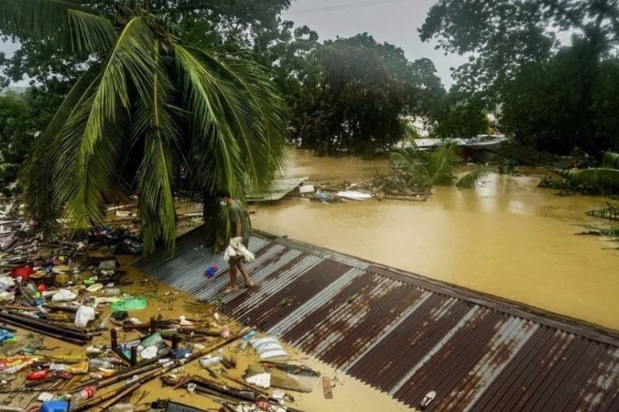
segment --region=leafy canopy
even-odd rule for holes
[[[303,144],[323,154],[345,151],[350,153],[371,154],[378,150],[385,150],[404,136],[404,126],[400,118],[404,114],[426,114],[431,106],[431,99],[444,91],[431,61],[424,59],[411,62],[406,59],[403,50],[387,43],[379,44],[365,32],[353,37],[326,42],[316,50],[315,57],[320,69],[320,80],[314,103],[309,107],[301,133]]]
[[[45,228],[53,227],[58,217],[65,218],[76,230],[104,220],[106,203],[115,196],[139,193],[139,216],[142,224],[146,251],[151,251],[160,238],[169,249],[175,245],[174,191],[182,175],[186,177],[189,189],[215,203],[214,195],[218,187],[227,187],[234,195],[242,197],[245,190],[265,190],[283,157],[283,134],[282,101],[274,90],[268,72],[248,58],[240,46],[221,46],[217,37],[205,34],[201,25],[181,25],[165,16],[153,14],[148,7],[162,2],[114,2],[114,8],[107,7],[109,3],[96,2],[92,7],[84,2],[69,0],[0,0],[0,29],[3,33],[55,45],[61,55],[75,53],[88,55],[92,62],[74,85],[45,131],[39,138],[22,174],[27,210]]]
[[[453,72],[459,89],[485,102],[504,104],[501,122],[507,132],[512,135],[521,143],[558,154],[568,154],[577,147],[597,156],[606,150],[616,148],[619,143],[619,129],[614,121],[617,104],[615,96],[618,61],[616,57],[619,28],[619,3],[615,0],[525,0],[516,2],[509,0],[440,0],[430,11],[420,32],[423,41],[434,39],[445,51],[469,56],[469,61]],[[561,44],[558,39],[571,37],[571,41]]]

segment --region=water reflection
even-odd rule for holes
[[[614,246],[593,238],[573,235],[582,229],[573,225],[597,222],[583,213],[603,205],[603,199],[583,197],[558,197],[551,191],[536,188],[539,176],[509,176],[492,174],[475,190],[439,187],[427,202],[373,201],[325,205],[301,199],[288,200],[278,205],[259,208],[253,222],[255,227],[275,234],[286,234],[293,238],[449,282],[613,328],[619,330],[619,307],[616,303],[616,294],[619,289],[619,251],[604,249]],[[303,151],[293,151],[288,172],[290,176],[311,176],[315,180],[323,182],[360,181],[374,176],[375,169],[385,171],[384,160],[375,160],[315,158]]]

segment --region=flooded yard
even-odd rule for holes
[[[544,171],[540,169],[519,177],[491,174],[475,189],[458,189],[454,187],[438,187],[427,202],[385,200],[323,204],[305,199],[289,199],[274,205],[260,206],[252,219],[254,228],[281,235],[419,274],[614,329],[619,331],[619,307],[616,303],[616,294],[619,289],[619,252],[616,244],[586,236],[574,236],[583,229],[577,225],[602,222],[585,215],[586,211],[604,206],[604,198],[578,196],[558,197],[555,191],[536,187]],[[310,182],[357,182],[373,177],[377,171],[385,171],[385,159],[365,160],[354,158],[319,158],[300,150],[291,150],[286,175],[291,177],[310,176]]]

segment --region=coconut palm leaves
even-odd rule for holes
[[[612,190],[619,190],[619,153],[605,152],[603,158],[600,168],[561,170],[559,174],[570,182],[578,185],[583,184],[597,186]]]
[[[399,179],[404,180],[408,187],[430,187],[434,185],[450,185],[455,183],[457,178],[455,171],[461,160],[455,150],[456,146],[455,142],[448,141],[431,151],[422,151],[415,145],[414,140],[409,139],[407,148],[392,152],[390,158],[394,170]],[[460,187],[474,187],[476,183],[488,174],[489,170],[484,166],[480,166],[460,179],[456,184]]]
[[[0,0],[0,31],[11,34],[60,40],[70,38],[62,47],[73,47],[92,54],[92,64],[69,94],[45,133],[37,139],[35,148],[23,171],[22,179],[28,212],[44,227],[52,227],[58,217],[65,218],[74,229],[84,229],[105,219],[105,204],[118,193],[139,192],[139,216],[143,227],[145,251],[150,251],[160,238],[168,248],[174,248],[176,220],[173,199],[175,186],[182,172],[194,192],[207,197],[223,186],[241,199],[246,191],[266,190],[283,157],[283,133],[282,105],[265,70],[232,49],[213,45],[208,36],[184,36],[183,32],[141,9],[122,9],[113,24],[69,0],[26,0],[22,2]],[[39,28],[36,22],[47,14],[53,16]]]
[[[74,0],[1,0],[0,5],[0,30],[3,34],[43,41],[51,41],[56,47],[65,51],[96,53],[108,51],[115,41],[117,32],[112,22],[91,12],[88,8],[83,7]]]

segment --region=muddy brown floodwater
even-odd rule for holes
[[[604,206],[604,198],[578,196],[558,197],[555,191],[536,187],[544,172],[540,169],[537,175],[533,172],[521,177],[492,174],[476,189],[458,189],[454,187],[438,187],[427,202],[403,201],[372,201],[323,204],[303,199],[289,199],[272,206],[260,206],[252,220],[255,228],[327,248],[526,304],[614,329],[619,331],[619,306],[616,302],[619,289],[619,252],[616,244],[588,236],[574,236],[583,229],[577,225],[604,222],[585,215],[586,211]],[[374,176],[376,170],[385,170],[385,160],[365,160],[354,158],[319,158],[301,150],[290,150],[286,175],[292,177],[308,176],[311,182],[358,182]]]

